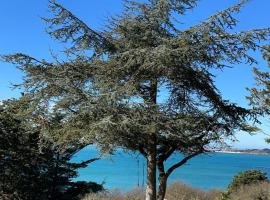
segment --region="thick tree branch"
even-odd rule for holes
[[[139,152],[145,157],[147,157],[147,154],[144,148],[143,147],[139,147]]]
[[[200,150],[202,151],[198,151],[191,154],[187,156],[179,162],[170,167],[166,172],[166,176],[168,177],[173,171],[184,164],[189,160],[194,157],[204,152],[205,151]]]
[[[174,152],[174,151],[178,148],[174,146],[174,147],[169,148],[169,150],[159,156],[158,160],[162,161],[163,162],[167,160]]]
[[[100,159],[98,156],[97,158],[93,158],[82,162],[77,165],[79,165],[83,167],[85,167],[89,164]]]

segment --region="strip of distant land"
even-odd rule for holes
[[[256,154],[267,155],[269,154],[270,156],[270,149],[264,148],[266,149],[227,149],[217,150],[213,150],[214,152],[227,153],[234,153],[238,154],[236,153],[247,154]]]

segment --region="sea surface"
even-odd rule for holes
[[[210,154],[201,155],[192,159],[188,163],[174,171],[169,178],[168,182],[171,183],[179,181],[191,186],[205,190],[216,189],[225,189],[232,179],[233,176],[242,171],[252,169],[258,169],[267,173],[268,177],[270,177],[270,155],[237,154],[227,153],[208,153]],[[74,180],[89,181],[93,181],[99,183],[104,183],[105,188],[110,189],[119,189],[125,191],[138,187],[142,187],[145,185],[146,171],[146,163],[144,158],[136,154],[126,153],[128,152],[119,151],[112,156],[108,156],[92,163],[86,168],[79,170],[79,176]],[[97,152],[92,149],[84,149],[74,156],[73,161],[77,162],[89,159],[97,156]],[[174,155],[166,163],[166,168],[181,159],[180,155]]]

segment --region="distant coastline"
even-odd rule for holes
[[[228,149],[214,150],[211,151],[218,153],[223,153],[238,154],[251,154],[266,155],[270,155],[270,149],[264,148],[266,149]]]

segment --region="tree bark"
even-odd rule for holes
[[[163,159],[159,157],[157,164],[158,167],[159,177],[158,176],[159,182],[158,191],[157,200],[164,200],[166,192],[167,184],[167,177],[168,177],[165,172],[164,165],[164,161]]]
[[[166,194],[167,184],[167,176],[165,175],[159,175],[159,180],[158,195],[157,200],[164,200]]]
[[[159,184],[158,191],[157,200],[164,200],[166,194],[167,184],[167,180],[170,175],[174,170],[183,165],[189,160],[195,156],[200,154],[202,151],[195,152],[192,154],[188,156],[187,156],[177,163],[172,166],[166,171],[165,170],[164,166],[164,162],[174,151],[174,149],[172,149],[167,152],[169,153],[163,154],[165,155],[159,157],[157,161],[157,163],[159,175],[158,180],[159,178]]]
[[[151,148],[147,153],[147,174],[146,191],[146,200],[156,200],[156,146],[154,145],[153,144]]]

